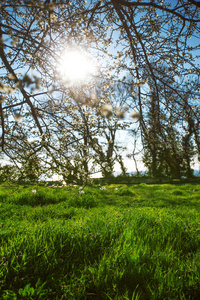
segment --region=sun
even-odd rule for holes
[[[91,74],[92,75],[95,71],[95,66],[91,59],[88,58],[85,53],[81,52],[78,50],[69,50],[71,51],[67,51],[62,54],[58,64],[58,68],[59,72],[63,78],[62,79],[66,82],[73,85],[74,84],[81,84],[88,80]]]

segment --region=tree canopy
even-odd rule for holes
[[[192,175],[191,163],[195,155],[200,157],[200,125],[199,78],[200,74],[199,59],[200,6],[199,1],[180,0],[172,1],[93,0],[89,1],[46,0],[24,1],[19,0],[9,1],[1,0],[0,16],[0,50],[1,68],[0,94],[1,138],[0,143],[1,151],[17,166],[34,166],[30,161],[39,160],[44,169],[61,174],[66,178],[84,180],[95,170],[95,166],[99,167],[105,176],[112,174],[114,163],[119,161],[125,173],[122,156],[123,145],[119,145],[116,136],[118,131],[129,127],[131,132],[130,138],[142,141],[138,145],[142,152],[144,162],[152,176],[159,176],[163,175],[175,177]],[[64,51],[76,49],[84,53],[97,64],[96,71],[81,83],[72,84],[58,71],[58,63],[62,61]],[[134,119],[123,119],[126,114],[132,112]]]

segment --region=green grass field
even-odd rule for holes
[[[148,300],[200,299],[200,184],[168,185],[151,185],[141,184],[128,186],[124,185],[91,186],[82,188],[78,187],[67,187],[57,188],[30,186],[9,186],[4,184],[0,188],[0,299],[114,299]]]

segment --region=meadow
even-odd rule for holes
[[[0,299],[81,299],[150,300],[200,299],[200,184],[171,184],[149,185],[143,183],[132,185],[96,185],[83,187],[79,186],[49,187],[24,185],[20,186],[3,184],[0,187]]]

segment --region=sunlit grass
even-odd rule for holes
[[[140,184],[130,186],[122,185],[94,186],[81,188],[77,187],[52,188],[36,187],[9,187],[1,186],[0,193],[0,238],[1,242],[0,253],[0,299],[7,299],[156,299],[200,299],[200,293],[200,205],[200,185],[149,185]]]

